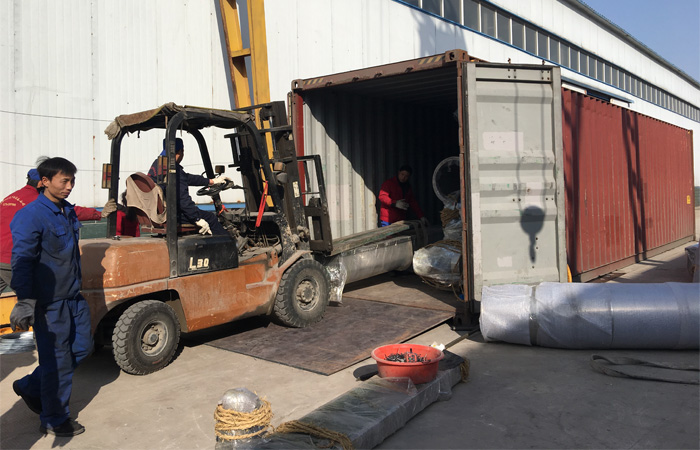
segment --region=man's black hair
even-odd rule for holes
[[[73,163],[62,157],[53,157],[45,160],[37,167],[40,177],[46,177],[50,180],[59,173],[62,172],[70,176],[74,176],[77,171],[76,167]]]
[[[398,172],[405,171],[406,171],[410,174],[412,174],[412,170],[411,166],[405,164],[401,166],[400,167]]]
[[[28,178],[26,184],[31,186],[35,188],[37,188],[39,181],[40,180],[36,180]]]

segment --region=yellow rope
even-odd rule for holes
[[[353,450],[354,448],[352,442],[347,435],[338,432],[314,425],[305,423],[295,420],[280,424],[275,430],[275,433],[300,433],[323,439],[327,439],[333,442],[340,444],[344,450]]]
[[[440,216],[443,228],[452,221],[460,217],[460,213],[459,210],[453,209],[445,208],[440,212]]]
[[[465,358],[465,359],[460,365],[461,382],[467,382],[468,380],[469,375],[470,371],[470,362],[469,360]]]
[[[270,426],[270,422],[273,416],[270,403],[264,399],[260,399],[261,403],[260,407],[250,413],[244,413],[232,410],[225,409],[222,405],[218,405],[213,416],[216,420],[215,429],[216,436],[225,440],[236,440],[248,438],[259,435],[267,431]],[[245,434],[226,434],[224,433],[238,432],[257,427],[263,427],[256,432]]]

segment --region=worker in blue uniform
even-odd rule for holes
[[[223,184],[231,180],[229,178],[221,176],[211,179],[206,178],[202,176],[186,173],[180,163],[184,157],[184,144],[182,138],[176,138],[176,167],[178,219],[178,223],[189,223],[199,226],[199,234],[230,235],[219,221],[216,215],[208,211],[204,211],[198,208],[192,199],[189,193],[189,186],[211,186],[217,184]],[[157,157],[149,170],[148,175],[153,179],[155,183],[158,183],[158,160]],[[161,156],[166,156],[166,141],[163,139],[163,148]],[[165,194],[166,189],[166,184],[159,185]]]
[[[44,189],[37,199],[17,212],[10,225],[13,239],[11,262],[12,270],[11,287],[15,290],[18,300],[11,313],[10,322],[13,330],[21,329],[26,330],[33,325],[40,364],[32,373],[14,382],[12,387],[32,411],[40,415],[40,431],[58,436],[73,436],[84,432],[85,428],[69,416],[69,408],[73,373],[78,364],[88,356],[93,347],[89,306],[80,292],[81,282],[81,267],[78,243],[80,223],[72,205],[66,201],[75,184],[76,166],[64,158],[56,157],[46,159],[37,167]]]

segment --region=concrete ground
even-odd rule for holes
[[[700,390],[699,386],[608,377],[592,370],[589,365],[590,354],[635,356],[650,359],[698,361],[698,351],[572,351],[483,342],[478,334],[454,344],[449,350],[471,361],[470,381],[454,386],[451,400],[432,404],[377,448],[700,448]],[[170,367],[142,378],[120,372],[108,351],[98,352],[76,370],[71,407],[72,415],[88,428],[85,434],[70,439],[40,435],[38,419],[12,391],[12,381],[32,371],[36,364],[36,352],[0,356],[0,449],[48,449],[56,447],[75,449],[213,449],[215,442],[213,413],[220,397],[228,389],[244,386],[270,401],[274,415],[273,425],[298,418],[358,385],[352,372],[373,362],[368,359],[328,377],[203,345],[186,344]],[[689,281],[683,246],[622,270],[610,282]],[[443,324],[411,340],[419,344],[449,343],[463,335]]]

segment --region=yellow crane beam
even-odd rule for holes
[[[235,103],[237,108],[251,106],[251,95],[246,67],[246,57],[250,57],[251,64],[253,92],[252,99],[255,104],[270,102],[269,77],[267,55],[267,49],[264,0],[247,0],[247,16],[250,44],[249,48],[244,48],[240,24],[239,14],[236,0],[219,0],[223,23],[227,53],[231,75]]]

